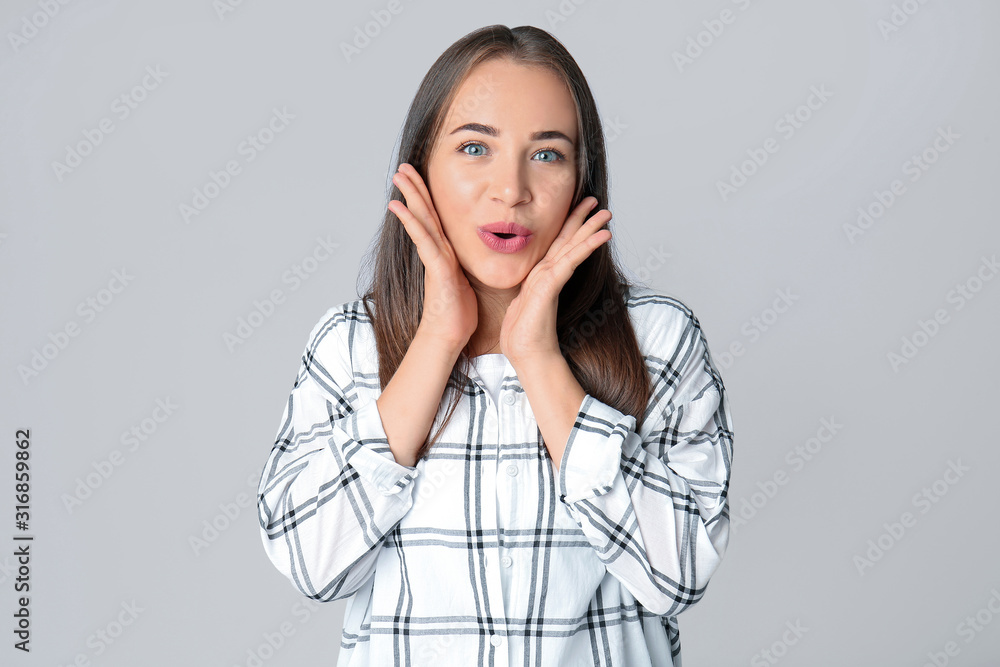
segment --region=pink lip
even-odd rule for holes
[[[487,232],[515,234],[519,236],[530,236],[532,231],[514,222],[503,221],[499,221],[480,226],[479,229]]]
[[[533,235],[530,230],[514,222],[499,221],[477,227],[477,233],[486,245],[495,251],[508,254],[518,252],[528,245]],[[509,234],[516,234],[509,238],[497,237],[498,233]]]

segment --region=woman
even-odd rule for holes
[[[348,597],[338,665],[426,665],[445,657],[455,665],[680,665],[680,647],[676,616],[700,599],[729,542],[727,499],[733,443],[728,400],[696,317],[681,301],[624,281],[608,248],[607,173],[602,131],[592,93],[574,60],[559,42],[539,28],[492,26],[472,32],[447,49],[426,74],[407,115],[390,200],[379,236],[372,284],[363,298],[329,309],[312,330],[258,493],[263,544],[271,560],[305,595],[324,602]]]

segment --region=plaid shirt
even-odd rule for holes
[[[509,361],[496,404],[475,369],[445,434],[413,468],[395,462],[375,403],[380,392],[374,331],[359,299],[330,309],[312,329],[258,491],[262,543],[273,564],[306,596],[323,602],[347,598],[338,667],[361,665],[474,665],[675,667],[681,664],[677,615],[700,600],[725,551],[729,535],[728,497],[733,433],[728,398],[696,316],[679,300],[633,285],[626,305],[654,388],[641,430],[634,419],[588,394],[580,406],[558,471],[551,461],[526,396]],[[444,399],[431,431],[444,417]]]

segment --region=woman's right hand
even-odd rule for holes
[[[401,163],[392,180],[406,198],[406,203],[396,200],[389,201],[388,209],[398,217],[416,247],[419,257],[424,266],[424,301],[420,329],[438,339],[460,349],[466,345],[478,326],[477,298],[450,243],[445,234],[428,189],[418,171],[409,163]]]

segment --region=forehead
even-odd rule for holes
[[[444,132],[448,133],[456,127],[467,122],[479,122],[497,127],[503,133],[505,129],[519,133],[529,133],[541,130],[560,130],[576,140],[577,130],[577,117],[575,103],[568,87],[558,75],[547,68],[517,64],[504,60],[492,60],[475,66],[459,87],[446,116]]]

